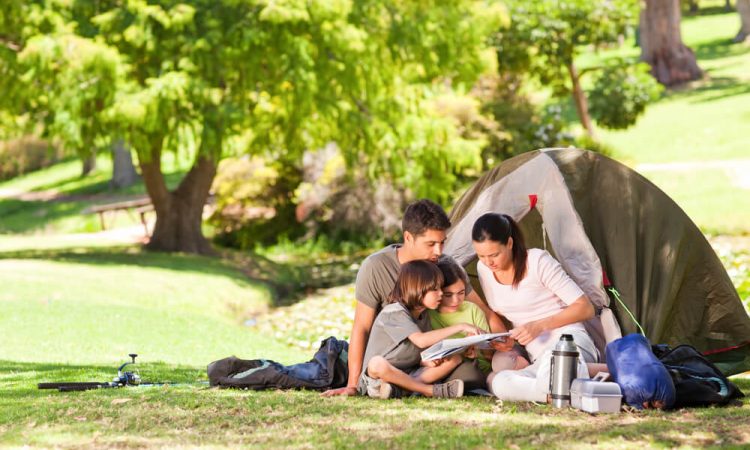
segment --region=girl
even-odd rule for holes
[[[437,310],[428,310],[433,329],[440,329],[461,323],[469,323],[483,330],[489,329],[485,315],[479,307],[470,302],[465,302],[466,287],[468,283],[468,278],[465,271],[453,260],[445,260],[438,263],[438,267],[441,271],[444,279],[441,303]],[[493,359],[493,350],[481,351],[470,350],[464,355],[468,358],[451,374],[450,378],[459,378],[464,381],[466,389],[486,389],[485,379],[491,371],[523,369],[529,365],[528,361],[515,350],[503,352],[494,361],[494,368],[490,363]],[[465,333],[458,333],[449,337],[456,338],[465,337]],[[476,357],[476,362],[471,361]]]
[[[429,318],[425,311],[437,309],[442,298],[443,275],[434,263],[420,260],[407,263],[402,266],[391,297],[391,303],[384,307],[375,320],[369,337],[363,364],[365,369],[359,379],[358,392],[374,397],[387,398],[392,397],[393,389],[392,385],[427,396],[455,398],[463,396],[463,381],[455,380],[440,384],[433,384],[446,376],[461,363],[462,358],[457,354],[443,360],[429,362],[420,367],[420,351],[458,332],[474,335],[482,331],[465,322],[438,330],[430,331]]]
[[[514,327],[510,332],[512,337],[525,346],[533,364],[522,371],[500,371],[489,376],[488,383],[493,393],[501,399],[518,400],[545,401],[549,379],[549,353],[562,333],[572,334],[583,360],[592,363],[597,361],[598,355],[595,345],[583,326],[582,322],[594,316],[594,308],[581,289],[565,272],[557,261],[545,251],[538,249],[527,250],[520,230],[512,218],[505,214],[488,213],[476,220],[472,232],[473,245],[478,257],[477,272],[489,306],[496,312],[506,317]],[[579,377],[588,377],[587,365],[582,362],[579,366]]]

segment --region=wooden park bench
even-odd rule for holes
[[[132,214],[134,212],[139,214],[141,223],[143,224],[146,235],[150,235],[145,215],[155,209],[149,197],[144,197],[137,199],[110,203],[93,206],[88,208],[83,211],[85,213],[98,213],[102,230],[107,230],[105,214],[112,212],[115,214],[119,211],[125,211],[135,220]]]
[[[145,197],[136,199],[110,203],[93,206],[85,209],[82,213],[98,213],[102,230],[107,230],[105,218],[105,213],[113,212],[112,216],[119,211],[125,211],[135,220],[133,212],[139,215],[140,219],[145,231],[146,236],[150,235],[146,218],[146,214],[154,211],[153,205],[149,197]],[[215,204],[215,195],[209,195],[207,202],[204,208],[204,218],[210,215]]]

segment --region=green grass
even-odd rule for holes
[[[106,376],[112,369],[101,366],[62,367],[48,364],[3,363],[0,372],[0,444],[14,446],[29,445],[35,447],[161,447],[204,446],[226,448],[525,448],[648,448],[722,446],[746,446],[750,444],[748,400],[740,407],[697,409],[672,412],[647,411],[595,416],[572,410],[555,410],[545,405],[501,403],[489,398],[466,398],[458,400],[435,400],[420,398],[382,401],[365,398],[346,398],[323,399],[313,392],[288,391],[284,392],[225,391],[194,387],[142,388],[65,393],[35,390],[37,379],[62,379],[77,375]],[[183,382],[200,375],[192,368],[155,365],[153,375]],[[737,379],[739,386],[747,391],[750,386],[750,379]]]
[[[241,271],[221,260],[195,256],[143,253],[138,248],[107,248],[29,251],[4,253],[0,262],[0,324],[3,344],[0,348],[0,359],[23,362],[90,363],[115,363],[131,352],[142,354],[145,361],[202,366],[213,360],[233,354],[246,357],[271,356],[287,361],[294,356],[291,350],[265,336],[254,333],[242,325],[243,319],[267,310],[271,302],[271,295],[266,285],[249,280]]]
[[[660,163],[664,162],[746,158],[750,157],[745,144],[745,129],[750,118],[750,46],[730,42],[740,27],[737,13],[725,13],[707,16],[683,17],[682,33],[684,42],[695,51],[699,66],[707,73],[706,79],[694,83],[689,86],[667,91],[661,100],[650,106],[634,127],[621,131],[598,129],[597,133],[605,143],[616,149],[616,157],[634,163]],[[622,47],[596,53],[586,53],[576,61],[582,67],[597,66],[613,57],[637,58],[641,52],[631,39]]]

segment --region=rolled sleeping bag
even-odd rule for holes
[[[625,402],[630,406],[640,409],[644,409],[644,403],[655,406],[655,402],[659,402],[661,408],[666,409],[670,408],[674,405],[676,397],[676,390],[669,372],[653,353],[650,342],[643,336],[639,334],[631,334],[607,344],[606,351],[608,368],[614,380],[621,388]]]

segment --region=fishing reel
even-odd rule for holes
[[[126,362],[119,367],[117,375],[113,380],[114,383],[117,383],[122,386],[136,386],[141,384],[141,378],[139,373],[137,369],[134,371],[129,371],[123,372],[123,370],[126,366],[131,364],[135,364],[135,358],[139,355],[135,354],[130,354],[127,356],[131,357],[132,361]]]

